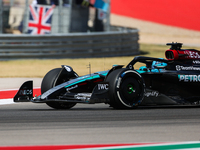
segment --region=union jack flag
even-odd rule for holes
[[[49,6],[37,5],[29,5],[29,14],[28,29],[28,33],[33,34],[47,34],[51,32],[51,22],[53,11],[53,7]]]

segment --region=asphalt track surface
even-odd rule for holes
[[[55,110],[49,107],[45,104],[21,103],[17,104],[0,105],[0,146],[25,145],[58,145],[81,144],[105,144],[107,143],[112,144],[116,143],[161,142],[173,142],[196,141],[200,141],[200,107],[189,106],[175,107],[142,107],[132,110],[115,110],[104,104],[86,105],[88,104],[78,104],[73,108],[69,110]]]

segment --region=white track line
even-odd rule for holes
[[[9,98],[11,99],[0,99],[0,105],[2,105],[13,104],[13,102],[14,104],[13,99]]]

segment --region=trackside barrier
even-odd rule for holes
[[[29,35],[25,34],[19,35],[4,34],[0,35],[0,59],[3,60],[15,59],[38,58],[74,58],[97,57],[103,57],[122,56],[126,56],[139,54],[138,34],[138,30],[134,29],[118,27],[112,27],[113,30],[109,32],[98,32],[76,33],[60,34],[38,35]]]

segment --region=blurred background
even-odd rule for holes
[[[19,34],[24,33],[24,34],[28,33],[29,22],[30,18],[30,13],[34,12],[30,9],[30,5],[35,6],[39,5],[46,6],[53,6],[53,14],[51,17],[51,34],[58,33],[81,32],[96,31],[100,31],[109,30],[110,0],[105,3],[101,0],[99,6],[97,2],[95,5],[95,0],[90,1],[88,0],[0,0],[1,13],[0,16],[0,32],[3,33]],[[107,6],[105,11],[102,9],[96,9],[99,7],[103,7],[101,2]]]
[[[51,28],[51,34],[58,33],[83,32],[104,31],[110,31],[110,25],[115,25],[140,29],[139,30],[140,36],[140,42],[145,43],[160,44],[164,44],[167,42],[175,41],[184,43],[189,46],[200,46],[199,42],[200,40],[200,21],[198,17],[200,13],[200,0],[194,0],[193,1],[187,0],[147,0],[99,0],[0,0],[0,33],[23,34],[21,33],[27,34],[28,33],[29,7],[30,4],[48,5],[51,6],[54,2],[56,6],[52,15]],[[105,2],[104,5],[99,6],[94,6],[95,2],[100,2]]]

